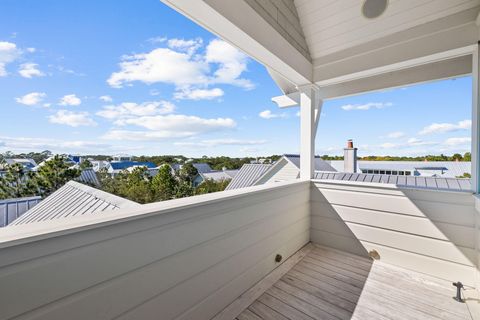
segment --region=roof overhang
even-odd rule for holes
[[[457,9],[446,3],[441,6],[449,6],[448,12],[436,12],[434,17],[428,9],[421,17],[422,22],[409,21],[403,29],[395,26],[395,32],[386,33],[382,38],[367,36],[365,42],[358,41],[336,52],[328,52],[324,55],[317,49],[312,63],[284,38],[285,37],[257,12],[264,9],[255,8],[250,0],[161,0],[167,4],[245,52],[266,66],[273,79],[285,95],[295,92],[298,87],[307,84],[316,84],[320,89],[321,98],[328,99],[422,82],[461,76],[471,72],[471,49],[479,39],[479,29],[476,21],[480,8],[476,1],[462,3],[461,9]],[[297,13],[302,28],[310,17],[311,13],[302,9]],[[307,33],[306,39],[309,46],[318,47],[314,41],[324,41]],[[318,7],[323,3],[306,0],[294,4],[303,7],[309,3]],[[413,4],[397,3],[412,11]],[[373,20],[367,27],[372,28],[378,21]],[[392,22],[383,20],[378,22],[384,25]],[[427,1],[419,2],[426,6]],[[279,104],[291,103],[287,101]]]
[[[224,39],[290,82],[296,85],[310,84],[313,80],[313,64],[296,49],[249,5],[245,0],[160,0],[167,5],[180,12],[213,33]]]

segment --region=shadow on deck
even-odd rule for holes
[[[442,319],[449,320],[472,319],[466,305],[453,300],[454,289],[449,282],[368,259],[348,253],[316,245],[309,245],[308,250],[297,263],[272,285],[261,292],[257,292],[256,300],[237,315],[236,319],[243,320],[274,319],[278,320],[291,319],[403,319]],[[226,319],[221,316],[214,319]]]

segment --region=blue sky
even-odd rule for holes
[[[1,0],[0,5],[0,104],[2,119],[0,130],[0,151],[39,151],[47,149],[57,152],[88,154],[104,154],[127,153],[138,155],[162,154],[252,156],[299,152],[299,126],[298,109],[280,110],[269,100],[280,93],[263,66],[156,0],[136,1],[132,0],[70,1]],[[315,147],[318,154],[340,154],[347,139],[354,139],[361,155],[408,155],[463,152],[470,150],[470,131],[471,79],[466,77],[335,100],[325,101]]]

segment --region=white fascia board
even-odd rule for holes
[[[161,1],[236,47],[294,84],[299,85],[312,83],[313,75],[313,64],[306,58],[253,9],[243,0],[161,0]]]
[[[271,98],[271,100],[275,103],[276,103],[279,108],[286,108],[299,106],[300,100],[300,92],[295,92],[289,94],[278,96]]]
[[[338,54],[321,57],[314,60],[314,82],[322,86],[330,85],[354,80],[403,69],[411,67],[464,55],[471,54],[478,40],[479,31],[475,21],[478,11],[478,7],[407,30],[336,53]]]
[[[450,50],[415,59],[407,60],[389,65],[382,66],[375,68],[333,78],[326,80],[315,82],[320,87],[322,87],[346,82],[365,78],[401,70],[415,67],[427,64],[450,59],[463,56],[471,55],[474,51],[476,45],[472,45],[464,47]]]
[[[339,83],[328,85],[320,86],[320,98],[326,100],[355,95],[376,91],[407,86],[422,83],[467,75],[471,73],[472,63],[471,55],[467,55],[452,59],[440,61],[399,70],[380,74]]]

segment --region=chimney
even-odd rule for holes
[[[349,139],[347,142],[347,146],[344,150],[344,172],[352,173],[356,173],[357,171],[357,148],[353,148],[353,140]]]

